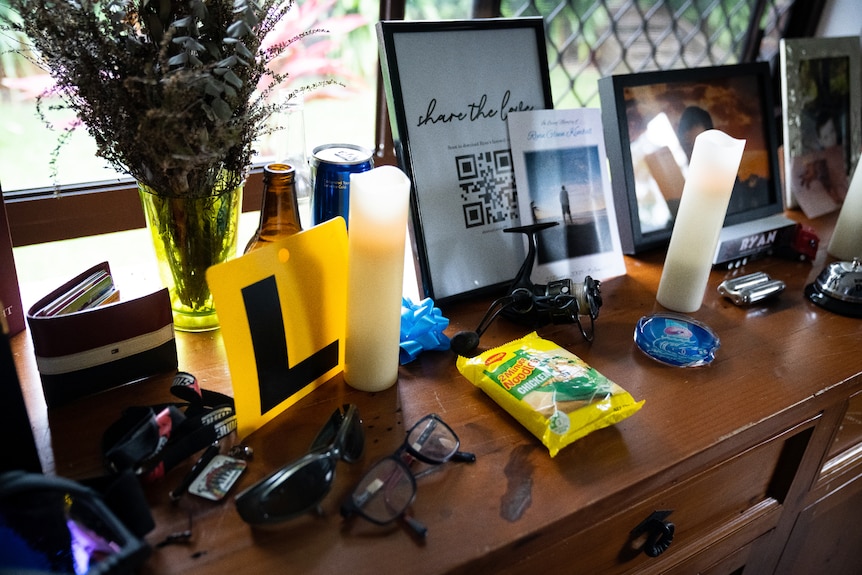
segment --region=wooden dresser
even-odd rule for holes
[[[348,401],[359,405],[367,435],[365,456],[355,464],[339,463],[332,491],[316,513],[267,529],[252,529],[240,519],[230,499],[220,504],[189,496],[172,505],[167,496],[192,463],[175,468],[163,482],[147,487],[158,527],[147,538],[155,546],[145,573],[553,573],[831,573],[862,573],[862,320],[835,315],[808,302],[802,292],[830,260],[824,251],[835,216],[810,222],[821,236],[821,249],[814,263],[765,258],[733,272],[713,271],[703,307],[692,316],[711,327],[722,340],[714,364],[703,368],[672,368],[642,355],[632,340],[637,319],[661,310],[654,300],[664,254],[626,259],[628,275],[602,282],[603,302],[592,345],[570,325],[542,327],[539,334],[569,349],[645,403],[640,412],[612,427],[595,432],[550,457],[542,444],[461,375],[450,352],[427,352],[402,368],[397,386],[375,395],[353,391],[338,376],[246,439],[256,454],[238,485],[241,489],[303,453],[335,406]],[[462,448],[478,455],[475,464],[449,463],[420,479],[412,513],[429,527],[426,542],[416,542],[400,524],[380,528],[360,520],[343,521],[338,512],[341,500],[371,463],[395,450],[404,439],[404,429],[428,412],[437,412],[460,436]],[[100,471],[99,437],[125,405],[166,401],[169,375],[122,388],[49,412],[45,408],[27,331],[11,339],[44,465],[59,474],[80,478]],[[181,369],[195,374],[204,388],[232,392],[219,331],[201,334],[177,334]],[[727,276],[762,270],[788,284],[778,299],[739,308],[717,294],[716,287]],[[674,538],[667,550],[651,558],[642,549],[645,537],[631,532],[656,511],[670,512],[651,524],[660,534],[663,521],[675,524]],[[488,300],[444,306],[450,334],[477,326]],[[498,345],[527,331],[500,318],[482,337],[482,347]],[[168,534],[190,528],[193,534],[189,543],[156,547]]]

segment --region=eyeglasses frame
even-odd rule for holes
[[[419,419],[407,432],[404,442],[390,455],[380,460],[370,467],[357,483],[357,486],[363,484],[368,476],[377,468],[390,460],[394,462],[396,466],[409,480],[411,488],[411,494],[403,508],[389,520],[378,519],[367,514],[363,511],[361,506],[356,504],[356,487],[349,493],[341,507],[341,515],[346,518],[353,515],[357,515],[374,524],[384,526],[395,521],[402,520],[418,538],[424,539],[427,534],[427,526],[406,513],[414,501],[417,490],[416,479],[422,476],[448,461],[469,462],[475,462],[476,458],[472,453],[459,451],[460,439],[451,427],[435,413],[431,413]],[[409,443],[410,436],[417,428],[428,420],[432,420],[438,425],[444,426],[455,440],[455,445],[450,455],[443,459],[435,459],[424,456]],[[436,467],[415,473],[404,459],[405,452],[414,459]]]

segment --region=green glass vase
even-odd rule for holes
[[[175,330],[194,332],[217,329],[219,324],[211,292],[206,280],[206,270],[211,266],[228,260],[236,255],[238,226],[243,186],[225,190],[214,190],[214,194],[204,197],[189,197],[160,194],[139,182],[139,192],[148,228],[151,233],[162,284],[169,289]]]

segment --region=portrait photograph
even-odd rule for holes
[[[716,129],[747,142],[727,213],[738,213],[770,202],[769,180],[771,176],[759,99],[759,87],[755,78],[750,76],[731,76],[706,82],[679,82],[634,86],[625,90],[626,111],[639,203],[642,207],[641,220],[647,230],[665,227],[675,219],[695,139],[703,130]]]
[[[785,183],[789,207],[800,207],[807,216],[813,218],[839,209],[847,192],[849,178],[858,159],[860,142],[860,107],[859,38],[828,38],[783,40],[781,44],[782,88],[785,172]]]
[[[602,78],[599,83],[616,207],[626,253],[636,253],[645,249],[666,245],[670,237],[688,171],[689,161],[696,137],[705,130],[717,129],[735,138],[745,140],[745,147],[724,223],[728,226],[780,213],[783,209],[769,86],[768,64],[759,63],[696,69],[644,73]]]

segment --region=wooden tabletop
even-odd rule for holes
[[[664,254],[626,259],[627,274],[601,283],[603,299],[593,343],[587,343],[573,325],[546,326],[538,333],[573,352],[645,404],[639,412],[612,427],[594,432],[562,450],[554,459],[531,434],[458,372],[452,352],[427,352],[400,369],[399,380],[390,390],[373,394],[354,391],[338,375],[246,439],[255,455],[235,490],[244,488],[302,454],[334,408],[345,402],[357,403],[367,432],[364,458],[354,464],[339,463],[334,484],[320,511],[274,527],[254,529],[240,520],[230,496],[219,504],[188,495],[173,505],[167,495],[189,468],[190,460],[147,489],[158,526],[147,538],[154,546],[171,533],[191,528],[194,535],[189,543],[155,548],[145,573],[228,573],[232,571],[310,573],[403,573],[484,572],[510,563],[627,506],[658,486],[681,480],[698,468],[784,429],[790,421],[813,415],[833,400],[839,386],[862,388],[862,322],[815,307],[802,292],[830,260],[824,250],[835,215],[811,223],[821,236],[821,248],[815,262],[762,258],[732,272],[713,270],[702,308],[691,316],[712,328],[722,341],[714,363],[704,368],[672,368],[646,357],[632,341],[637,319],[663,309],[654,301]],[[428,526],[427,541],[418,542],[399,524],[381,528],[361,520],[343,521],[338,512],[341,500],[370,465],[399,448],[406,428],[431,411],[438,414],[460,435],[462,449],[476,453],[476,463],[447,463],[420,480],[412,514]],[[168,402],[170,375],[127,386],[54,410],[46,411],[27,331],[12,338],[13,350],[44,465],[62,476],[85,477],[102,472],[99,445],[102,430],[116,419],[124,406]],[[177,333],[180,369],[194,373],[204,388],[233,393],[220,331],[199,334]],[[717,284],[728,276],[764,271],[788,284],[779,298],[740,308],[716,293]],[[476,300],[443,307],[451,323],[447,334],[475,328],[490,301]],[[498,345],[527,333],[526,328],[498,318],[482,337],[482,348]]]

